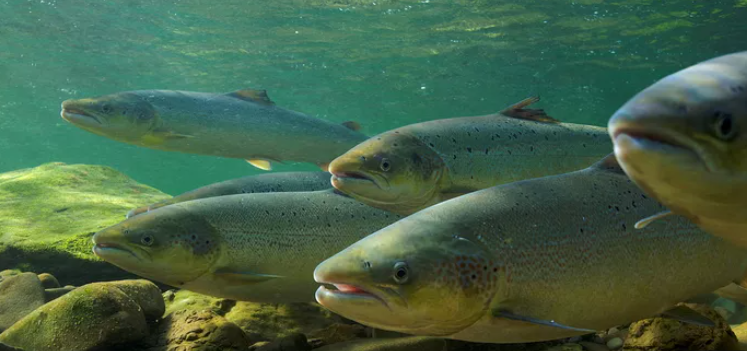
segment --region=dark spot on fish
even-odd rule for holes
[[[489,149],[486,148],[484,152],[486,156],[489,152]]]
[[[549,140],[549,139],[546,135],[544,136],[545,140]]]
[[[477,278],[477,277],[474,273],[471,277],[473,280]]]
[[[398,144],[396,143],[393,144],[394,147],[398,147]]]
[[[585,142],[584,144],[583,142],[582,147],[585,148],[586,146]]]
[[[484,271],[487,271],[488,267],[486,266],[484,266]]]
[[[511,155],[512,154],[511,150],[507,150],[508,154]]]
[[[455,143],[457,143],[457,140],[454,138],[452,138],[452,142]]]
[[[393,132],[396,134],[397,134],[401,133],[398,131]]]
[[[456,160],[457,158],[457,156],[455,155],[453,155],[453,159]]]
[[[285,215],[285,213],[283,212],[281,212],[281,217],[284,217]]]
[[[583,228],[580,228],[580,233],[584,233],[584,232]]]
[[[422,159],[417,153],[413,153],[411,156],[412,161],[416,164],[420,164],[422,163]]]
[[[530,146],[530,152],[534,152],[534,147],[532,146]]]
[[[466,150],[469,152],[467,153],[471,153],[472,152],[472,148],[471,147],[467,147]]]
[[[70,207],[66,207],[62,208],[54,210],[55,213],[59,213],[67,211],[69,208]]]
[[[498,270],[498,268],[493,268],[493,272],[497,272]]]
[[[479,129],[477,127],[473,128],[475,129],[475,131],[479,133]]]
[[[619,213],[620,210],[618,206],[615,206],[616,211],[618,211]]]
[[[265,210],[266,214],[268,215],[271,213],[267,210]]]
[[[622,225],[623,230],[626,231],[627,229],[626,225],[624,222]]]
[[[381,137],[378,137],[377,140],[381,140]]]
[[[435,147],[436,146],[432,143],[429,143],[430,148],[431,147]]]
[[[471,137],[471,133],[469,132],[466,133],[468,137]]]
[[[198,237],[194,234],[192,234],[191,238],[192,240],[196,240],[197,238]]]

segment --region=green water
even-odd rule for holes
[[[0,173],[54,161],[108,165],[172,195],[214,182],[262,172],[239,160],[158,151],[124,144],[85,132],[59,118],[60,103],[66,99],[101,95],[125,90],[160,89],[224,92],[246,88],[263,88],[278,105],[334,121],[358,120],[369,135],[406,124],[434,119],[490,113],[536,93],[543,98],[538,106],[562,121],[604,125],[611,114],[634,93],[667,74],[714,56],[747,49],[747,1],[646,1],[642,0],[518,1],[474,1],[240,0],[204,1],[119,0],[0,0]],[[287,164],[276,170],[312,170],[310,165]]]

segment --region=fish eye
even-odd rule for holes
[[[391,164],[389,160],[385,158],[383,158],[380,165],[380,169],[385,172],[388,172],[391,168]]]
[[[716,136],[723,140],[730,140],[734,138],[737,134],[737,130],[734,124],[733,116],[728,113],[716,112],[714,115],[715,118],[713,126]]]
[[[107,104],[103,104],[101,110],[102,108],[102,112],[107,113],[111,113],[113,109],[112,109],[111,105]]]
[[[399,262],[394,265],[394,269],[393,278],[398,284],[403,284],[407,282],[409,278],[409,270],[407,264],[404,262]]]
[[[145,234],[141,239],[141,243],[144,245],[149,246],[153,244],[154,240],[152,236]]]

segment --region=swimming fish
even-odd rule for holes
[[[640,226],[672,213],[685,216],[709,233],[725,238],[738,245],[747,247],[747,50],[710,59],[667,76],[640,92],[622,106],[609,120],[608,128],[615,145],[615,152],[625,172],[648,194],[664,204],[671,210],[642,221]]]
[[[278,303],[291,302],[313,302],[317,285],[313,279],[313,271],[317,264],[356,241],[403,217],[367,206],[330,189],[313,192],[293,192],[226,195],[171,204],[130,218],[96,233],[93,237],[93,252],[104,260],[134,274],[169,285],[204,294],[228,299]]]
[[[697,324],[709,325],[702,315],[676,304],[691,297],[711,292],[741,277],[747,266],[747,251],[706,233],[684,218],[670,217],[637,232],[632,226],[639,218],[663,210],[663,206],[643,193],[622,171],[611,154],[587,169],[565,174],[521,181],[489,188],[446,201],[409,216],[370,235],[321,263],[314,272],[315,280],[322,285],[315,294],[319,303],[335,313],[371,327],[418,335],[437,336],[473,342],[512,343],[542,341],[589,333],[660,314]]]
[[[356,122],[346,122],[341,125],[276,106],[268,97],[265,90],[246,89],[225,94],[163,90],[143,90],[122,92],[99,97],[63,101],[61,114],[62,118],[76,126],[89,132],[122,142],[159,150],[244,159],[257,168],[271,171],[273,162],[292,161],[314,163],[325,171],[329,162],[368,137],[357,131],[360,127]]]
[[[329,171],[333,174],[332,183],[335,188],[366,204],[401,214],[410,214],[429,206],[466,193],[513,181],[568,172],[585,168],[612,152],[612,145],[605,128],[588,125],[561,123],[545,114],[543,110],[523,109],[540,98],[532,97],[511,106],[498,113],[484,116],[451,118],[418,123],[391,130],[373,137],[349,150],[330,164]]]
[[[225,181],[208,185],[156,203],[134,209],[127,214],[127,218],[158,208],[175,203],[198,199],[227,195],[247,193],[286,192],[297,192],[323,190],[331,188],[330,179],[330,174],[326,172],[275,172],[271,173],[249,176]]]

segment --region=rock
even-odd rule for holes
[[[0,342],[27,350],[42,351],[80,351],[120,344],[141,339],[147,335],[147,324],[141,308],[133,299],[116,287],[98,284],[80,287],[63,296],[48,303],[30,313],[0,335]]]
[[[548,349],[545,350],[547,351],[584,351],[583,347],[579,344],[573,343],[569,343],[565,344],[552,347]]]
[[[735,334],[722,317],[709,306],[693,304],[685,304],[689,307],[694,309],[710,319],[715,323],[715,327],[704,327],[671,319],[658,317],[644,320],[631,324],[628,337],[623,346],[624,351],[658,351],[681,350],[697,350],[701,351],[716,350],[740,350]]]
[[[377,339],[363,339],[334,344],[315,349],[317,351],[442,351],[453,350],[449,346],[452,342],[441,338],[413,336],[408,337]],[[463,350],[460,348],[453,348],[454,350]]]
[[[108,282],[94,283],[88,285],[92,286],[103,285],[115,287],[119,289],[135,301],[142,309],[146,320],[153,321],[161,318],[165,312],[165,305],[160,288],[150,281],[142,279],[126,280]]]
[[[610,349],[605,345],[587,341],[580,341],[579,344],[587,351],[610,351]]]
[[[21,268],[25,271],[48,272],[67,284],[78,286],[97,281],[131,278],[135,276],[97,258],[91,251],[91,238],[94,232],[123,220],[126,213],[133,208],[168,198],[166,194],[137,182],[109,167],[86,165],[70,165],[62,163],[48,163],[35,168],[26,169],[0,174],[0,196],[3,200],[0,210],[0,226],[3,230],[0,236],[0,267]]]
[[[166,315],[183,310],[189,310],[196,311],[208,309],[234,323],[244,330],[251,344],[261,341],[270,341],[296,333],[310,334],[342,320],[343,319],[314,303],[282,304],[257,303],[242,301],[235,301],[207,296],[184,290],[179,290],[174,295],[172,301],[168,301],[166,307]]]
[[[618,336],[607,341],[606,345],[610,350],[614,350],[618,349],[622,347],[624,343],[623,339],[619,338]]]
[[[249,347],[249,343],[243,331],[237,326],[211,310],[207,309],[200,311],[190,310],[176,311],[169,315],[160,323],[156,332],[150,339],[151,349],[169,351],[232,351],[245,350]]]
[[[3,343],[0,343],[0,351],[23,351],[23,350],[9,346]]]
[[[60,297],[69,292],[75,289],[75,287],[73,286],[66,286],[61,288],[57,288],[45,289],[44,293],[45,295],[45,301],[48,302]]]
[[[305,335],[300,333],[296,333],[284,337],[272,342],[261,345],[252,350],[259,351],[309,351],[313,348],[309,344]]]
[[[15,323],[45,303],[45,292],[41,282],[35,273],[22,273],[15,275],[5,275],[0,283],[0,333],[10,327]]]
[[[60,288],[60,284],[56,278],[52,275],[48,273],[42,273],[38,275],[39,280],[41,281],[42,285],[45,289]]]
[[[308,334],[308,338],[312,344],[316,347],[338,343],[359,338],[363,338],[367,336],[367,328],[358,324],[348,324],[336,323],[325,328]]]

